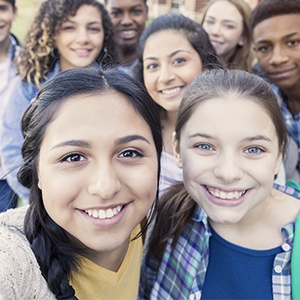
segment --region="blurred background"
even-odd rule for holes
[[[149,21],[159,15],[169,12],[179,12],[195,20],[200,20],[201,14],[202,9],[209,0],[146,0],[149,8]],[[24,38],[34,16],[40,4],[44,0],[17,0],[18,14],[16,21],[13,24],[12,31],[18,38],[23,43]],[[256,5],[259,0],[245,0],[252,8]],[[104,0],[98,0],[103,4]]]

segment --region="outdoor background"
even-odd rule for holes
[[[13,24],[12,29],[11,31],[17,36],[21,43],[22,41],[23,43],[24,38],[36,12],[39,7],[41,0],[16,0],[16,2],[18,9],[18,14],[16,19]]]

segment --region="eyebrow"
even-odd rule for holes
[[[133,141],[140,140],[145,142],[149,144],[150,144],[149,140],[144,137],[140,135],[129,135],[127,136],[126,136],[119,138],[115,141],[115,144],[116,146],[128,143]]]
[[[291,32],[293,33],[287,34],[288,35],[282,37],[281,39],[284,39],[293,37],[295,35],[300,34],[300,32],[298,31],[294,32]],[[266,39],[264,40],[259,40],[256,42],[255,43],[255,44],[264,43],[270,43],[271,41]]]
[[[87,141],[81,140],[69,140],[60,143],[54,146],[49,150],[52,150],[58,148],[69,146],[72,146],[84,148],[89,148],[91,147],[91,143]]]
[[[177,50],[168,55],[169,59],[170,58],[181,52],[185,52],[190,54],[191,52],[187,50],[182,49],[178,49],[180,50]],[[144,59],[144,61],[147,60],[157,60],[157,58],[153,57],[148,57]]]
[[[63,24],[68,22],[71,23],[75,24],[78,23],[74,21],[69,19],[66,19],[62,24],[63,26]],[[97,25],[102,23],[99,21],[92,21],[94,22],[89,22],[88,25],[90,25],[97,24]]]
[[[263,141],[272,142],[272,140],[266,136],[262,135],[254,135],[256,136],[252,136],[244,138],[244,139],[241,141],[246,142]],[[194,133],[196,134],[189,135],[188,138],[203,137],[203,138],[212,139],[216,139],[216,138],[208,134],[200,133]]]
[[[54,146],[49,150],[52,150],[58,148],[70,146],[84,148],[91,148],[91,143],[87,141],[83,140],[67,140],[69,141],[65,141]],[[115,142],[115,146],[116,146],[128,143],[133,141],[140,140],[150,144],[149,140],[142,136],[138,135],[129,135],[117,139]]]
[[[140,8],[141,7],[142,9],[143,5],[144,4],[138,4],[134,5],[129,8],[130,10],[133,9]],[[113,7],[112,5],[111,10],[116,10],[121,11],[125,10],[121,7]]]
[[[223,19],[225,20],[221,20],[223,21],[221,22],[230,23],[236,24],[236,21],[228,19]],[[212,16],[206,15],[205,19],[206,18],[209,19],[216,20],[216,18]]]

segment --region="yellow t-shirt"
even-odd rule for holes
[[[76,291],[75,295],[79,300],[123,300],[128,299],[133,300],[137,299],[140,273],[140,265],[141,265],[143,246],[142,239],[141,237],[136,240],[130,242],[126,255],[118,271],[116,272],[103,268],[89,260],[83,257],[80,261],[82,268],[80,273],[72,274],[73,276],[70,283]],[[140,230],[140,224],[132,232],[131,238],[135,237]]]

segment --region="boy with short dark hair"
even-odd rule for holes
[[[148,7],[145,0],[105,0],[105,4],[110,16],[115,30],[116,40],[117,43],[120,48],[121,56],[121,63],[126,66],[130,66],[135,60],[136,56],[136,50],[139,39],[145,27],[148,16]]]
[[[300,0],[263,0],[253,10],[250,20],[250,26],[254,47],[259,65],[267,78],[273,85],[280,98],[280,102],[281,108],[289,134],[297,144],[298,148],[297,152],[298,160],[297,167],[298,175],[300,170]],[[299,174],[296,180],[299,184]]]

